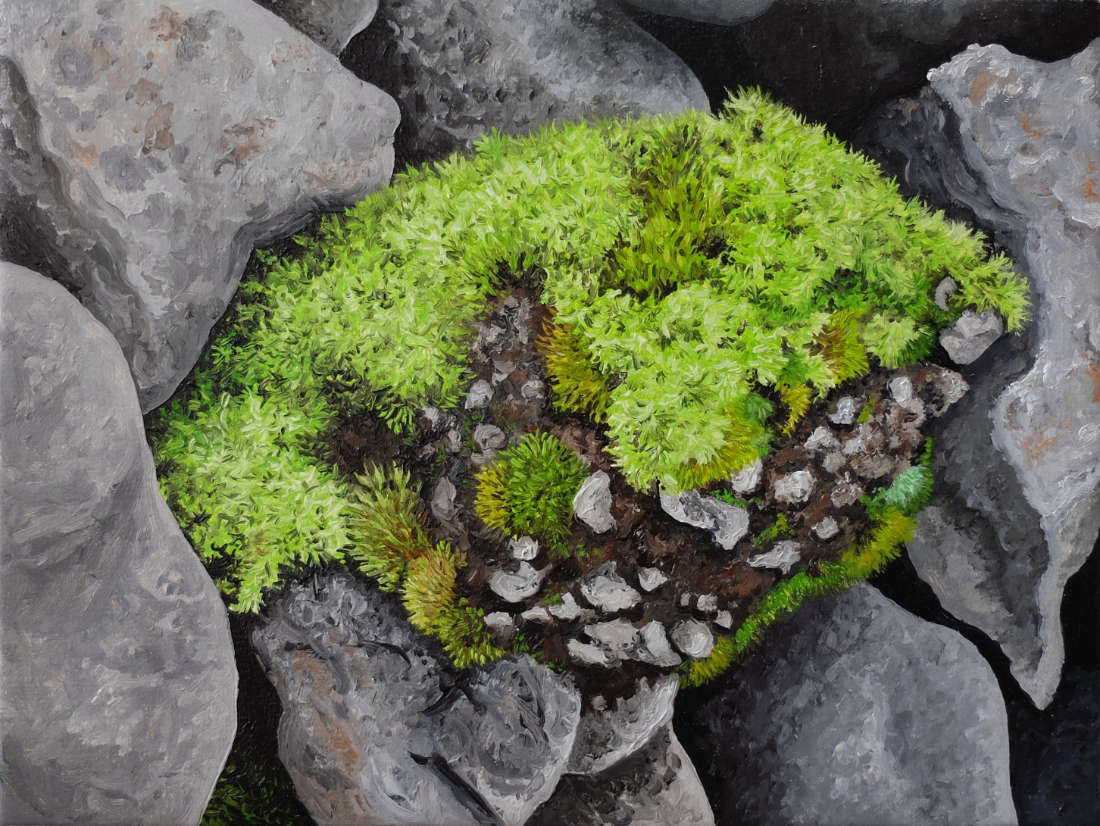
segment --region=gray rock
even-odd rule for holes
[[[712,594],[705,594],[697,596],[696,605],[697,610],[704,613],[716,613],[718,609],[718,599],[716,595]]]
[[[645,747],[671,721],[679,683],[676,675],[667,675],[657,679],[652,687],[644,677],[635,687],[634,693],[628,698],[617,698],[614,709],[582,714],[569,763],[566,770],[567,774],[593,774],[606,771]]]
[[[865,584],[837,596],[808,602],[788,621],[769,628],[766,642],[729,673],[729,686],[691,715],[692,730],[702,735],[697,756],[716,782],[724,810],[718,812],[719,821],[797,824],[840,823],[929,823],[1012,824],[1017,822],[1010,788],[1007,716],[994,674],[974,646],[953,631],[915,618]]]
[[[805,447],[809,452],[826,451],[832,451],[840,449],[840,442],[832,431],[827,426],[819,426],[813,432],[806,442]]]
[[[1100,306],[1100,205],[1091,197],[1089,163],[1100,145],[1100,104],[1085,92],[1100,83],[1100,41],[1075,56],[1052,64],[1016,57],[999,46],[970,48],[930,74],[931,87],[918,98],[888,105],[864,131],[864,142],[877,145],[880,153],[905,162],[904,185],[934,204],[963,204],[994,232],[1032,282],[1034,319],[1025,338],[1006,337],[992,346],[968,393],[937,433],[937,477],[945,480],[932,501],[939,511],[924,518],[910,555],[919,574],[933,586],[943,607],[989,634],[1008,655],[1013,675],[1040,708],[1052,699],[1064,658],[1060,614],[1063,585],[1088,557],[1100,530],[1100,408],[1094,376],[1100,355],[1087,331]]]
[[[499,570],[493,572],[489,579],[489,587],[498,596],[508,602],[513,603],[521,602],[535,595],[538,591],[545,576],[549,569],[538,570],[525,561],[520,561],[514,572]]]
[[[718,612],[713,621],[715,625],[727,630],[732,629],[733,621],[732,613],[726,609]]]
[[[673,667],[679,665],[682,661],[672,648],[664,626],[661,622],[654,620],[648,623],[639,630],[632,658],[638,661],[661,667]]]
[[[446,442],[445,446],[447,451],[451,453],[460,453],[463,447],[461,434],[457,429],[451,428],[445,435]]]
[[[954,363],[966,366],[977,360],[1004,332],[1004,323],[994,311],[987,310],[977,314],[967,309],[955,322],[940,331],[939,341]]]
[[[596,567],[582,578],[580,586],[581,594],[590,605],[606,613],[615,613],[631,609],[641,602],[641,595],[620,576],[616,572],[616,562],[609,562]]]
[[[583,666],[596,666],[608,668],[618,664],[618,660],[613,659],[600,647],[574,639],[569,639],[566,645],[568,654],[573,662]]]
[[[731,489],[735,493],[743,495],[755,492],[759,487],[763,479],[763,463],[761,459],[756,459],[753,463],[743,468],[733,475],[730,480]]]
[[[468,392],[465,402],[465,410],[475,410],[487,408],[493,397],[493,386],[487,381],[480,379],[472,384]]]
[[[510,642],[515,633],[516,628],[515,621],[511,615],[503,611],[497,611],[484,615],[484,624],[492,631],[499,643],[504,644]]]
[[[788,574],[792,566],[798,563],[801,557],[799,543],[793,540],[784,540],[776,543],[770,551],[750,557],[747,563],[752,567],[780,570],[784,575]]]
[[[676,17],[699,22],[729,26],[750,20],[766,12],[776,0],[628,0],[628,4],[660,15]]]
[[[252,634],[254,646],[284,705],[279,730],[279,756],[293,779],[298,796],[319,824],[367,823],[408,824],[481,824],[487,819],[506,824],[522,824],[552,792],[566,766],[579,722],[580,698],[570,682],[527,658],[506,659],[473,673],[458,691],[435,642],[417,633],[407,622],[396,598],[340,573],[316,576],[308,583],[293,586],[268,606],[269,620]]]
[[[91,0],[46,0],[19,4],[19,14],[4,15],[10,34],[0,66],[0,139],[8,161],[0,169],[0,200],[17,219],[0,232],[0,256],[24,249],[51,263],[51,274],[75,289],[83,304],[117,337],[129,363],[144,411],[166,400],[196,361],[212,327],[231,300],[252,248],[298,231],[318,210],[350,205],[389,179],[393,164],[392,137],[400,116],[395,101],[349,74],[333,56],[256,4],[201,0],[98,2]]]
[[[713,633],[705,623],[694,620],[683,620],[674,625],[670,635],[673,643],[680,652],[694,659],[705,659],[713,649],[715,641]]]
[[[958,283],[952,277],[948,276],[940,281],[936,288],[934,296],[934,301],[939,308],[945,311],[949,309],[948,299],[956,293],[959,287]]]
[[[457,4],[443,0],[382,0],[375,25],[357,42],[355,54],[345,55],[345,62],[399,99],[408,131],[404,151],[415,159],[440,156],[470,146],[493,126],[507,133],[526,133],[553,120],[566,121],[599,117],[630,117],[695,109],[709,111],[709,102],[698,80],[680,59],[630,20],[616,5],[589,0],[485,0],[479,3]]]
[[[819,539],[825,541],[830,540],[838,534],[840,529],[838,522],[833,516],[826,516],[812,527],[812,533]]]
[[[668,724],[659,731],[640,752],[612,769],[596,775],[568,775],[562,779],[552,799],[536,813],[529,826],[605,826],[609,824],[629,824],[633,826],[714,826],[715,819],[697,771],[673,732],[672,724]]]
[[[479,424],[474,428],[473,437],[475,443],[482,451],[495,450],[499,450],[505,447],[507,440],[503,431],[495,425],[489,424]]]
[[[560,604],[548,607],[549,613],[556,619],[563,621],[574,621],[579,620],[587,622],[595,619],[595,612],[581,607],[570,592],[564,592]]]
[[[610,657],[613,662],[618,662],[630,658],[636,647],[637,629],[627,620],[620,618],[618,619],[591,624],[584,627],[584,633]]]
[[[865,495],[865,491],[859,483],[852,480],[849,476],[845,475],[841,481],[835,484],[830,494],[830,500],[835,507],[842,508],[853,504]]]
[[[832,474],[838,474],[845,465],[847,461],[842,452],[831,452],[824,457],[822,463],[825,470]]]
[[[540,605],[531,608],[521,613],[520,616],[524,621],[545,624],[551,622],[551,616],[546,606]]]
[[[596,533],[604,533],[616,528],[617,524],[610,512],[612,497],[610,490],[610,476],[604,471],[600,470],[593,473],[585,479],[573,500],[574,515]]]
[[[457,491],[453,483],[443,476],[435,485],[430,505],[431,512],[435,518],[442,523],[450,522],[457,514],[455,500],[457,495]]]
[[[113,336],[58,284],[22,267],[0,262],[0,527],[0,625],[3,629],[0,722],[4,734],[0,807],[5,823],[87,823],[152,822],[198,824],[232,742],[236,725],[237,675],[225,609],[215,587],[179,529],[160,494],[131,376],[121,349]]]
[[[520,389],[521,398],[528,400],[533,400],[544,399],[546,395],[544,383],[537,379],[530,379],[523,384]]]
[[[778,476],[773,485],[772,496],[777,502],[787,505],[794,505],[804,503],[808,500],[813,491],[815,484],[815,480],[812,473],[807,470],[800,470],[789,474]]]
[[[255,0],[261,5],[278,15],[326,49],[335,55],[339,55],[355,35],[364,30],[374,17],[379,0]]]
[[[652,592],[668,581],[668,576],[656,567],[638,567],[637,574],[639,585],[643,591]]]
[[[749,516],[747,510],[730,504],[713,496],[704,496],[694,490],[688,490],[675,495],[661,492],[659,498],[662,509],[671,517],[687,525],[709,531],[715,543],[726,550],[731,550],[749,531]]]
[[[532,561],[538,556],[539,550],[539,543],[533,537],[527,536],[522,536],[509,541],[509,548],[512,558],[523,561]]]
[[[855,423],[862,409],[864,402],[862,398],[846,395],[840,397],[836,403],[836,410],[826,417],[834,424],[842,426],[849,426]]]

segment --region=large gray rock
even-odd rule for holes
[[[1049,65],[1013,56],[1001,47],[970,48],[930,74],[931,86],[917,99],[890,104],[866,130],[866,137],[891,167],[904,164],[904,184],[937,205],[963,206],[994,231],[1032,281],[1034,320],[1025,338],[995,343],[969,381],[973,388],[937,433],[938,474],[946,483],[920,518],[919,536],[909,547],[910,558],[948,611],[993,637],[1009,657],[1013,674],[1038,707],[1045,707],[1054,695],[1064,657],[1060,614],[1063,586],[1089,555],[1100,529],[1100,261],[1100,172],[1100,39],[1073,58]]]
[[[1006,711],[995,677],[974,646],[953,631],[917,619],[865,584],[837,596],[816,600],[802,607],[791,619],[768,630],[766,642],[729,674],[727,686],[690,716],[703,752],[695,754],[720,786],[720,822],[792,824],[987,824],[998,826],[1017,822],[1009,782],[1009,750]]]
[[[571,121],[586,117],[631,116],[710,108],[701,84],[681,60],[629,19],[615,4],[591,0],[483,0],[477,3],[457,3],[452,0],[382,0],[375,23],[344,55],[345,64],[398,99],[404,117],[399,139],[403,153],[413,160],[439,156],[466,147],[494,126],[507,133],[526,133],[552,121]]]
[[[332,53],[339,55],[355,35],[364,30],[374,17],[379,0],[254,0],[261,5],[278,15]]]
[[[570,682],[527,658],[501,660],[458,684],[436,643],[415,631],[405,619],[397,599],[345,574],[328,574],[290,588],[270,606],[268,622],[253,633],[253,643],[284,705],[279,730],[279,756],[292,778],[299,797],[319,824],[522,824],[551,795],[569,760],[580,716],[580,698]]]
[[[562,779],[553,798],[536,812],[528,826],[672,826],[714,826],[714,815],[696,770],[669,723],[659,730],[644,748],[627,760],[602,773],[587,775],[568,775]]]
[[[0,512],[0,622],[4,668],[0,674],[0,728],[3,732],[3,758],[0,762],[0,819],[5,823],[198,823],[231,745],[236,727],[236,671],[225,609],[214,586],[161,498],[130,374],[115,338],[58,284],[21,267],[0,262]]]
[[[723,89],[758,84],[811,120],[825,122],[841,132],[857,125],[875,103],[920,87],[927,69],[940,64],[972,43],[1002,43],[1047,61],[1074,53],[1100,32],[1100,4],[1088,0],[813,0],[629,0],[630,4],[657,15],[670,15],[722,25],[685,24],[639,12],[634,15],[647,29],[679,51],[701,78],[706,78],[716,104],[725,96]]]
[[[288,235],[304,225],[318,209],[350,204],[389,179],[393,163],[392,137],[399,115],[394,101],[344,70],[333,56],[256,4],[205,0],[8,0],[3,15],[10,36],[0,42],[0,140],[6,151],[0,170],[0,204],[6,216],[0,235],[0,254],[42,260],[116,336],[129,362],[144,411],[163,403],[191,368],[235,290],[253,245]]]

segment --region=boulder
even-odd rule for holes
[[[253,645],[284,704],[279,730],[279,756],[294,781],[298,795],[318,824],[522,824],[551,795],[569,760],[580,716],[580,699],[571,682],[525,657],[499,661],[464,678],[461,684],[444,664],[439,644],[412,629],[395,597],[342,573],[331,573],[291,587],[269,605],[267,621],[252,634]]]
[[[1009,782],[1009,745],[1005,706],[992,671],[973,645],[953,631],[915,618],[864,583],[839,595],[809,602],[786,622],[769,628],[765,642],[731,671],[723,689],[688,715],[699,748],[694,757],[711,773],[720,805],[718,821],[787,824],[850,823],[898,824],[929,823],[1004,825],[1017,822]]]
[[[1039,707],[1048,705],[1058,684],[1063,655],[1060,609],[1064,585],[1091,552],[1100,528],[1100,278],[1100,198],[1096,191],[1100,161],[1100,108],[1095,91],[1100,81],[1099,39],[1075,57],[1049,64],[1018,57],[998,46],[970,48],[928,75],[932,84],[918,97],[885,105],[865,127],[860,138],[892,170],[903,169],[902,185],[934,204],[967,211],[994,232],[1032,282],[1034,320],[1024,337],[1006,337],[993,345],[969,380],[972,391],[937,429],[937,477],[945,481],[919,520],[920,530],[908,553],[920,576],[932,586],[946,611],[992,636],[1008,656],[1014,677]]]
[[[144,412],[165,401],[196,362],[212,328],[233,295],[253,247],[293,234],[319,210],[350,205],[389,179],[393,163],[392,139],[399,113],[393,100],[345,71],[334,57],[258,5],[217,0],[18,0],[6,24],[11,36],[0,45],[0,136],[7,162],[0,167],[0,202],[12,217],[0,231],[0,256],[41,260],[115,336],[127,357]]]
[[[109,331],[56,282],[18,266],[0,262],[0,513],[0,625],[3,629],[0,724],[3,734],[3,760],[0,764],[0,808],[5,823],[159,823],[198,824],[233,741],[236,725],[237,675],[226,612],[216,589],[182,534],[160,494],[134,388],[123,353]]]
[[[484,0],[478,3],[456,3],[449,0],[382,0],[375,22],[344,54],[344,63],[397,98],[404,116],[399,141],[401,153],[418,162],[468,147],[493,126],[507,133],[526,133],[552,121],[573,121],[583,118],[630,116],[710,108],[701,84],[682,61],[634,23],[615,4],[586,0]]]
[[[339,55],[354,36],[365,29],[374,17],[378,6],[378,0],[254,0],[277,15],[335,55]]]

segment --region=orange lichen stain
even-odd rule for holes
[[[1097,192],[1096,164],[1093,160],[1089,160],[1087,170],[1088,175],[1082,188],[1082,196],[1087,200],[1096,201],[1100,200],[1100,196]]]
[[[81,144],[76,144],[73,154],[74,159],[83,166],[90,169],[96,165],[99,156],[96,146],[92,144],[85,145]]]
[[[225,129],[219,143],[220,147],[229,154],[215,166],[215,176],[222,165],[229,163],[239,167],[248,158],[262,150],[266,137],[276,124],[273,118],[250,118]]]
[[[1031,115],[1017,115],[1016,118],[1023,131],[1030,137],[1035,138],[1044,136],[1043,133],[1039,130],[1032,128],[1030,123]]]
[[[157,35],[158,40],[165,41],[179,40],[182,32],[182,22],[179,14],[167,6],[163,5],[159,8],[157,15],[149,20],[148,28]]]
[[[1056,444],[1059,439],[1055,436],[1040,438],[1037,436],[1029,436],[1022,440],[1021,445],[1028,459],[1030,465],[1033,467],[1041,461],[1045,452]]]
[[[159,99],[159,94],[162,88],[161,85],[154,82],[146,78],[141,78],[130,86],[125,95],[126,100],[132,100],[138,105],[143,105],[154,102]]]
[[[1085,369],[1089,379],[1093,382],[1094,388],[1094,393],[1092,397],[1093,404],[1100,404],[1100,366],[1091,361]]]
[[[999,83],[1004,79],[990,72],[983,72],[975,77],[971,82],[969,97],[972,103],[978,103],[990,87],[995,83]]]
[[[144,149],[149,150],[154,148],[163,150],[170,148],[174,145],[174,137],[171,131],[172,121],[172,115],[174,107],[173,103],[161,103],[147,120],[145,126],[145,136],[143,144]]]

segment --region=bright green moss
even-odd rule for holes
[[[295,256],[258,255],[264,273],[245,283],[218,337],[195,373],[194,388],[155,415],[151,430],[165,495],[203,559],[216,565],[236,610],[255,610],[286,567],[342,558],[355,546],[349,486],[333,470],[324,444],[336,416],[371,411],[405,434],[418,406],[457,404],[472,378],[467,366],[474,323],[491,295],[516,274],[535,280],[585,365],[555,388],[566,406],[604,418],[614,459],[635,487],[691,488],[721,478],[761,454],[811,393],[817,397],[869,367],[868,355],[887,365],[920,358],[931,348],[936,329],[969,306],[1002,312],[1011,331],[1026,319],[1026,289],[1003,256],[987,257],[981,238],[901,197],[871,162],[751,90],[730,100],[719,119],[696,112],[631,122],[552,127],[523,138],[485,137],[472,157],[455,157],[405,174],[340,217],[329,217]],[[961,285],[946,313],[932,301],[935,284],[949,274]],[[780,387],[786,400],[781,422],[766,395]]]

